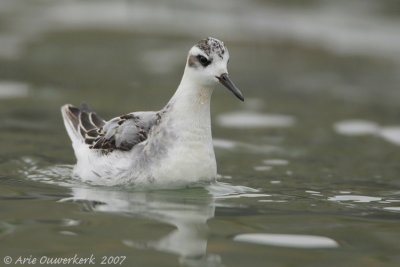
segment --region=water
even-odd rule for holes
[[[15,261],[20,257],[89,257],[93,254],[99,267],[103,256],[127,256],[122,266],[338,266],[400,266],[400,175],[399,48],[400,11],[395,1],[284,1],[249,1],[244,4],[239,1],[184,1],[90,1],[2,0],[0,7],[0,263],[8,255]],[[209,35],[223,39],[231,50],[230,75],[244,93],[246,100],[243,104],[222,88],[215,92],[212,101],[213,133],[220,177],[216,184],[176,190],[137,191],[133,188],[101,187],[81,183],[70,175],[74,157],[58,108],[63,104],[86,101],[105,118],[136,110],[156,110],[162,107],[173,93],[181,76],[187,50],[199,39]]]

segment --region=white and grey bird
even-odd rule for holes
[[[65,126],[71,140],[77,161],[74,170],[74,174],[83,180],[98,184],[111,185],[129,184],[136,186],[148,186],[171,187],[182,186],[194,183],[214,180],[217,175],[217,168],[212,139],[210,112],[210,102],[212,93],[217,84],[221,83],[243,102],[243,95],[228,76],[227,66],[229,59],[229,52],[222,41],[210,37],[200,41],[190,49],[182,79],[175,93],[165,107],[159,111],[134,112],[105,121],[85,105],[75,107],[69,104],[64,105],[61,110]]]

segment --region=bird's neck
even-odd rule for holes
[[[176,92],[165,108],[170,117],[168,120],[176,129],[180,129],[183,131],[197,132],[202,135],[206,135],[207,137],[211,138],[210,101],[213,90],[212,88],[208,88],[197,83],[191,79],[186,75],[184,75]]]

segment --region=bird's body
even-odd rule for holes
[[[212,141],[210,111],[210,101],[215,81],[220,81],[243,100],[241,93],[228,78],[226,68],[229,56],[223,43],[213,38],[209,38],[201,41],[190,50],[184,74],[180,84],[175,94],[164,108],[157,112],[135,112],[112,119],[106,122],[84,104],[79,109],[68,104],[63,106],[61,110],[67,131],[72,141],[77,163],[73,172],[82,179],[99,184],[115,185],[120,184],[132,184],[136,186],[144,186],[151,185],[165,187],[185,185],[198,182],[214,180],[217,174],[217,168]]]

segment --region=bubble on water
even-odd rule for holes
[[[277,246],[281,247],[304,248],[335,248],[339,246],[337,242],[330,238],[321,236],[305,235],[279,234],[251,233],[253,234],[241,234],[234,237],[233,240],[236,241],[252,243],[263,245]]]
[[[238,112],[226,113],[221,115],[217,117],[218,124],[224,127],[235,128],[272,128],[289,127],[294,125],[295,121],[293,117],[285,115],[275,114],[265,114],[250,112]]]

